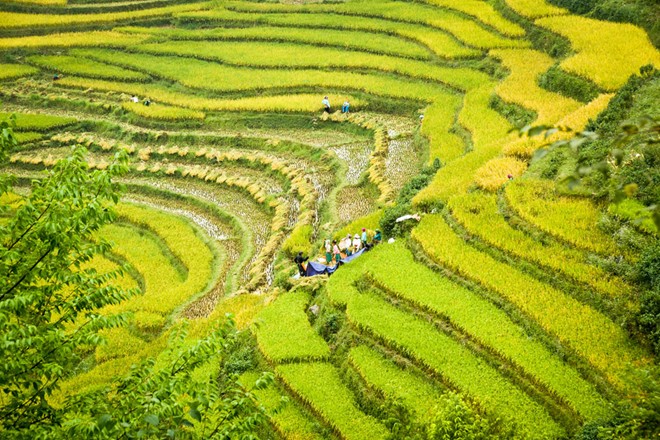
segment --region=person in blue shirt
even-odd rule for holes
[[[375,234],[372,240],[372,244],[374,245],[379,244],[382,240],[382,235],[380,230],[378,229],[376,229]]]
[[[342,109],[342,113],[349,113],[350,104],[347,99],[343,104]]]
[[[367,235],[366,228],[362,228],[362,236],[361,234],[362,247],[365,248],[367,247]]]

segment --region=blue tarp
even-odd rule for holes
[[[312,276],[327,274],[330,275],[336,271],[341,264],[346,264],[357,258],[369,249],[364,248],[359,251],[345,258],[340,260],[340,263],[334,266],[327,266],[323,264],[311,261],[307,265],[306,272],[305,276],[309,277]]]
[[[353,254],[352,255],[340,260],[340,263],[343,264],[349,263],[351,261],[362,255],[367,249],[366,248],[362,248],[357,252]]]
[[[306,277],[312,276],[326,274],[330,275],[336,271],[338,265],[334,266],[327,266],[323,264],[311,261],[307,264],[306,273]]]

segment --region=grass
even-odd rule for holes
[[[546,438],[560,436],[563,430],[554,422],[543,408],[501,375],[498,371],[461,344],[439,331],[431,324],[424,320],[411,316],[392,305],[369,294],[361,294],[356,291],[351,294],[346,313],[349,320],[353,325],[383,340],[388,344],[402,351],[440,376],[451,385],[481,405],[484,410],[515,424],[526,438]]]
[[[432,312],[448,321],[482,346],[521,369],[536,383],[540,384],[586,419],[596,419],[608,414],[608,406],[592,385],[581,378],[578,372],[564,363],[561,358],[552,352],[513,321],[500,309],[481,297],[415,261],[410,251],[403,244],[395,243],[378,247],[359,262],[361,269],[351,271],[348,277],[354,281],[364,273],[370,283],[376,285],[391,295],[412,302],[415,306]],[[344,273],[339,273],[332,279],[344,277]],[[399,275],[405,273],[405,278]]]
[[[525,35],[524,29],[518,25],[506,19],[489,4],[475,0],[430,0],[429,3],[441,7],[456,10],[473,17],[479,22],[483,23],[495,29],[499,32],[505,35],[515,37],[521,37]]]
[[[607,107],[614,94],[601,94],[593,100],[574,111],[566,115],[555,125],[558,126],[568,127],[575,132],[584,130],[588,123]],[[551,136],[546,139],[542,137],[532,138],[518,138],[506,144],[502,150],[504,154],[517,157],[526,160],[531,159],[536,151],[540,148],[548,144],[557,140],[570,138],[572,132],[560,132]]]
[[[11,0],[12,2],[17,3],[30,4],[44,6],[62,6],[66,5],[68,0]]]
[[[643,356],[631,344],[623,329],[602,314],[559,291],[523,273],[519,270],[470,247],[454,233],[441,216],[435,215],[428,215],[420,222],[420,226],[413,230],[412,236],[434,261],[469,279],[473,280],[512,303],[557,339],[571,348],[598,370],[602,371],[611,383],[622,387],[627,367],[630,363],[643,361]]]
[[[285,438],[295,440],[323,440],[322,435],[318,433],[318,424],[312,421],[299,406],[295,401],[290,399],[283,401],[283,392],[277,385],[272,385],[266,388],[258,390],[254,389],[249,390],[256,396],[259,403],[263,405],[269,412],[269,419],[277,431]],[[246,372],[240,377],[240,382],[244,384],[253,383],[261,376],[257,373],[251,372]]]
[[[168,6],[164,7],[132,11],[92,14],[36,14],[12,12],[0,12],[0,28],[10,29],[11,28],[32,28],[52,26],[63,26],[81,24],[116,23],[122,21],[129,21],[138,19],[151,18],[165,16],[170,16],[174,13],[193,10],[199,10],[208,7],[208,3],[197,2],[199,3]]]
[[[482,86],[468,91],[465,95],[463,105],[458,117],[459,123],[470,131],[474,148],[468,153],[451,161],[438,171],[430,184],[416,195],[413,199],[413,204],[422,207],[429,206],[448,201],[453,195],[466,193],[473,183],[476,170],[495,157],[501,152],[502,145],[514,137],[507,132],[511,127],[507,120],[489,106],[494,83],[487,83]],[[431,144],[432,152],[435,147]]]
[[[456,119],[456,115],[461,105],[461,100],[458,96],[446,95],[445,97],[436,99],[436,101],[425,110],[421,131],[429,140],[430,149],[429,154],[429,164],[432,164],[437,157],[443,165],[459,157],[465,153],[466,146],[462,138],[451,131]]]
[[[234,40],[245,42],[253,41],[306,43],[311,45],[339,47],[345,49],[362,51],[416,59],[428,60],[431,56],[428,50],[418,44],[385,34],[378,34],[355,31],[325,29],[321,32],[317,29],[311,29],[303,27],[290,27],[259,26],[255,27],[233,28],[198,29],[194,30],[161,28],[133,28],[129,27],[121,30],[130,33],[135,32],[142,32],[152,35],[156,35],[175,40],[223,40],[229,41]],[[251,19],[254,14],[245,14]]]
[[[411,4],[406,2],[386,1],[356,1],[338,4],[332,4],[308,5],[300,7],[287,5],[267,4],[237,3],[231,6],[232,10],[256,12],[327,12],[353,16],[360,16],[380,18],[410,23],[422,24],[451,33],[458,40],[469,46],[481,49],[488,49],[498,47],[517,47],[528,46],[527,42],[500,36],[479,25],[475,20],[467,18],[448,10],[444,10],[421,4]]]
[[[52,55],[50,56],[32,56],[27,58],[27,61],[40,67],[51,71],[74,75],[80,75],[95,78],[131,81],[143,81],[148,79],[147,75],[115,66],[79,57],[62,55]]]
[[[16,129],[19,131],[45,131],[56,128],[64,127],[72,124],[76,122],[76,119],[69,117],[64,117],[46,114],[12,113],[0,112],[0,121],[8,120],[12,114],[16,114]]]
[[[466,88],[485,80],[486,76],[471,69],[442,67],[424,61],[414,60],[391,56],[357,52],[331,47],[321,47],[309,45],[265,42],[235,41],[200,41],[192,45],[186,41],[168,41],[168,42],[149,44],[137,46],[135,49],[149,53],[187,56],[199,59],[216,60],[236,66],[278,68],[364,69],[369,69],[450,84],[455,87]]]
[[[322,108],[318,95],[308,94],[293,94],[245,97],[233,99],[222,99],[208,98],[192,94],[174,91],[167,87],[134,83],[128,83],[72,77],[65,77],[58,81],[58,85],[89,89],[95,89],[120,93],[134,94],[140,97],[149,97],[155,103],[164,103],[196,110],[219,111],[231,111],[235,112],[244,111],[267,112],[320,112]],[[356,106],[364,105],[364,102],[349,95],[329,94],[330,102],[342,102],[349,99]]]
[[[615,255],[620,252],[614,240],[599,230],[597,226],[601,214],[591,200],[585,198],[562,196],[557,193],[553,181],[530,179],[520,179],[507,186],[505,192],[506,200],[516,213],[526,221],[532,224],[545,232],[577,247],[598,253],[610,255]]]
[[[186,120],[203,120],[206,116],[204,112],[178,107],[171,106],[158,103],[152,103],[151,105],[147,106],[142,103],[125,102],[121,104],[124,109],[142,117],[167,121]],[[148,97],[150,95],[144,94]]]
[[[352,348],[349,353],[349,361],[369,386],[378,390],[387,397],[393,399],[400,399],[406,406],[412,410],[419,421],[431,422],[435,415],[436,406],[442,395],[441,390],[437,387],[433,386],[430,382],[411,372],[398,366],[393,362],[366,346],[362,345]]]
[[[329,13],[318,14],[312,13],[269,13],[265,14],[251,13],[243,14],[227,10],[213,9],[215,10],[178,14],[179,19],[198,21],[255,23],[264,24],[254,29],[261,29],[268,25],[283,26],[287,28],[277,30],[273,29],[283,41],[302,41],[311,43],[316,42],[333,45],[345,41],[343,37],[339,39],[326,39],[317,29],[341,29],[343,35],[347,31],[366,31],[372,33],[384,32],[417,41],[437,56],[450,59],[480,56],[481,51],[467,47],[445,32],[417,24],[398,22],[369,17],[351,16],[349,21],[345,15]],[[230,29],[214,30],[207,33],[176,31],[171,38],[189,38],[198,39],[197,35],[213,37],[217,34],[221,37],[243,36],[247,31],[253,37],[262,31],[248,29],[244,31]],[[371,44],[364,41],[356,41],[352,39],[344,45],[354,48],[372,48]],[[304,34],[290,31],[305,27],[312,36],[299,39],[295,36]],[[374,48],[379,53],[387,53],[387,46]],[[405,56],[407,52],[401,51],[392,55]],[[270,39],[270,35],[265,35],[263,39]],[[128,29],[129,33],[135,29]]]
[[[186,221],[173,215],[147,208],[124,204],[117,209],[120,217],[139,227],[116,225],[106,226],[101,235],[115,243],[114,252],[124,258],[144,277],[145,291],[143,295],[132,299],[119,306],[111,308],[108,312],[125,311],[146,311],[167,316],[183,303],[206,290],[213,277],[214,255],[212,250],[200,237],[194,228]],[[148,233],[139,233],[141,228],[145,229],[161,239],[166,247],[165,252],[162,246]],[[179,261],[185,271],[173,265],[173,261]],[[174,259],[166,253],[170,251]]]
[[[552,17],[548,17],[536,20],[536,24],[564,36],[570,40],[576,54],[562,61],[560,65],[565,70],[588,78],[604,89],[610,91],[616,90],[626,82],[630,75],[637,73],[641,67],[647,64],[660,65],[660,54],[651,42],[645,31],[631,24],[607,22],[574,15],[563,15]]]
[[[481,167],[475,171],[474,181],[478,187],[488,191],[495,191],[498,189],[512,178],[518,178],[524,173],[527,168],[527,163],[519,159],[512,157],[498,157],[489,161]]]
[[[505,0],[507,5],[512,9],[524,17],[533,18],[541,17],[545,16],[567,14],[568,10],[554,6],[545,0]]]
[[[0,38],[0,48],[5,49],[16,49],[46,47],[82,47],[86,46],[99,47],[122,47],[140,43],[148,38],[148,35],[129,34],[111,31],[90,31],[88,32],[69,32],[19,37]]]
[[[500,60],[505,68],[510,71],[510,75],[497,85],[496,92],[504,101],[514,103],[536,112],[538,116],[534,124],[554,124],[565,115],[575,110],[581,106],[579,102],[556,93],[550,92],[537,86],[539,76],[553,66],[555,61],[549,56],[541,52],[530,49],[506,49],[504,50],[491,50],[489,54]]]
[[[0,80],[9,79],[26,76],[34,74],[38,72],[34,67],[20,64],[14,64],[0,63]]]
[[[385,439],[388,434],[387,428],[371,417],[366,415],[357,408],[354,397],[351,392],[342,382],[337,371],[330,363],[309,363],[289,364],[278,366],[275,371],[277,375],[297,396],[317,413],[335,430],[346,440],[370,440]]]
[[[280,296],[257,316],[257,325],[254,329],[260,350],[271,361],[277,363],[305,359],[322,360],[330,355],[329,348],[325,342],[314,330],[309,322],[305,311],[310,300],[310,294],[302,289],[298,289]]]
[[[546,242],[540,241],[510,226],[498,209],[496,196],[487,195],[474,192],[452,199],[449,204],[452,214],[469,233],[480,238],[492,246],[545,267],[558,271],[579,282],[587,285],[608,296],[614,297],[632,294],[632,288],[619,278],[614,277],[597,267],[585,263],[583,253],[554,242]]]
[[[27,132],[19,132],[15,133],[16,138],[19,143],[20,144],[24,144],[40,140],[44,138],[44,134],[36,132],[32,132],[31,131]]]
[[[429,86],[427,82],[406,80],[380,75],[345,72],[335,72],[332,76],[323,71],[308,69],[287,70],[279,69],[255,69],[217,64],[188,58],[184,64],[179,57],[125,53],[119,54],[101,49],[95,50],[78,50],[77,54],[100,60],[141,70],[179,83],[188,87],[217,92],[265,90],[275,88],[291,88],[314,87],[358,90],[385,96],[426,101],[432,100],[434,95],[444,92],[437,87]]]

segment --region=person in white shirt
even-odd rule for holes
[[[323,100],[322,99],[322,103],[324,107],[324,111],[328,113],[331,113],[330,100],[329,102],[328,96],[325,96]]]
[[[350,234],[348,234],[341,242],[340,248],[344,251],[347,257],[348,256],[352,255],[352,238]]]
[[[358,252],[361,248],[362,243],[359,235],[357,234],[356,233],[353,240],[353,244],[354,252]]]

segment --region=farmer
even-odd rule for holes
[[[55,73],[53,76],[53,81],[56,81],[60,79],[61,77],[59,73]]]
[[[298,252],[297,256],[294,258],[294,262],[295,262],[298,268],[300,275],[301,276],[305,276],[306,272],[304,266],[303,268],[303,263],[307,261],[309,257],[303,257],[303,252],[301,251],[302,252]]]
[[[366,228],[362,228],[362,233],[361,237],[362,247],[367,247],[367,235]]]
[[[348,100],[346,100],[343,105],[342,108],[342,113],[349,113],[350,104]]]
[[[338,264],[341,259],[341,254],[339,246],[337,245],[337,241],[335,240],[333,240],[333,255],[335,260],[335,264]]]
[[[324,247],[325,245],[325,251],[326,263],[329,264],[332,262],[332,248],[331,244],[330,239],[326,239],[325,242]]]
[[[144,102],[142,103],[146,106],[150,106],[151,102],[149,98],[145,98]]]
[[[342,240],[341,244],[342,243],[340,247],[343,249],[346,256],[351,256],[352,254],[352,239],[351,234],[349,234]]]
[[[135,95],[134,94],[131,98],[131,100],[133,103],[137,103],[139,102],[139,98]]]
[[[373,238],[372,243],[374,245],[378,244],[382,241],[382,237],[381,232],[379,229],[376,229],[375,234]]]
[[[353,252],[355,253],[359,251],[361,247],[361,243],[360,236],[357,234],[354,235],[353,244]]]
[[[331,113],[330,100],[329,102],[328,96],[325,96],[323,100],[322,99],[322,103],[324,107],[324,111],[328,113]]]

